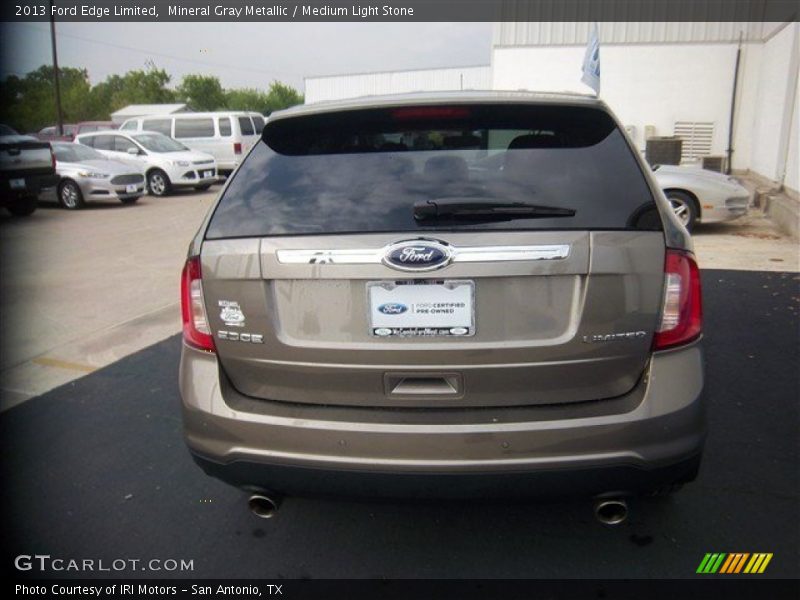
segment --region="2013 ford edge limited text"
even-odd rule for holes
[[[700,282],[688,235],[615,118],[601,101],[583,96],[488,92],[397,96],[300,107],[271,115],[261,138],[229,181],[191,244],[182,279],[184,337],[180,375],[186,441],[196,461],[210,474],[254,493],[250,506],[261,516],[271,516],[282,493],[441,498],[577,493],[609,498],[669,489],[696,477],[705,434]],[[599,506],[609,523],[624,517],[624,504]]]

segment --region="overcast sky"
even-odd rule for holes
[[[267,87],[270,81],[277,79],[302,90],[304,76],[489,64],[492,23],[355,23],[57,23],[59,65],[87,68],[93,85],[109,75],[143,67],[148,59],[171,74],[173,86],[187,73],[213,74],[219,77],[224,87]],[[51,61],[48,23],[4,23],[0,28],[0,76],[21,75]]]

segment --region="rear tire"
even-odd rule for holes
[[[171,191],[171,183],[166,173],[159,169],[154,169],[147,173],[147,189],[150,194],[157,197],[162,197],[168,195]]]
[[[20,196],[22,197],[13,198],[8,201],[6,207],[10,214],[16,217],[30,216],[37,208],[38,204],[38,200],[37,196]]]
[[[670,190],[665,194],[670,203],[673,211],[678,218],[684,225],[688,231],[692,231],[696,222],[698,215],[698,210],[694,198],[685,192],[677,190]]]
[[[63,180],[58,188],[58,199],[61,206],[69,210],[76,210],[81,209],[86,205],[81,191],[78,184],[71,180]]]

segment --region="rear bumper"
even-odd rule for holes
[[[4,174],[0,179],[0,200],[6,201],[14,198],[30,196],[37,196],[43,188],[53,187],[58,184],[59,178],[56,174],[38,175],[27,175],[18,178]],[[11,187],[11,180],[19,181],[24,180],[24,187]]]
[[[698,343],[690,347],[654,355],[642,381],[627,395],[615,399],[569,405],[518,408],[414,410],[347,408],[290,404],[246,398],[233,389],[219,368],[216,357],[184,346],[180,380],[186,441],[196,460],[210,474],[239,487],[295,494],[301,493],[441,497],[486,495],[632,492],[694,477],[705,437],[702,352]]]
[[[327,497],[450,499],[466,498],[487,499],[525,497],[555,497],[567,495],[626,495],[655,490],[666,483],[693,481],[696,476],[701,462],[701,453],[672,464],[649,469],[624,465],[589,468],[569,468],[515,472],[447,473],[420,473],[336,470],[280,465],[238,460],[231,463],[219,463],[193,453],[192,457],[206,474],[252,492],[274,492],[287,495],[309,495]]]

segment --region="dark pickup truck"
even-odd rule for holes
[[[56,186],[59,181],[55,171],[55,160],[49,142],[40,141],[32,137],[19,135],[13,129],[0,124],[0,205],[16,216],[28,216],[36,210],[39,192],[43,188]]]

